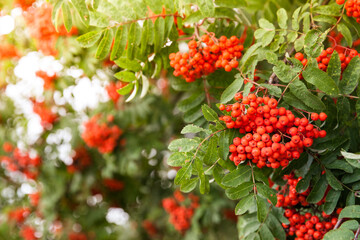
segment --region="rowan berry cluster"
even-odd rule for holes
[[[31,8],[32,4],[37,0],[17,0],[15,1],[15,5],[16,5],[22,8],[23,11],[26,11],[30,6]]]
[[[339,219],[337,217],[341,210],[342,209],[337,209],[336,213],[332,215],[326,215],[324,212],[320,218],[316,215],[309,212],[302,213],[294,209],[286,209],[284,215],[289,220],[290,224],[282,224],[286,232],[287,236],[295,236],[295,240],[303,240],[322,239],[325,234],[329,231],[333,229]]]
[[[110,178],[106,178],[102,180],[104,181],[103,182],[104,186],[108,188],[112,191],[118,191],[123,189],[124,187],[124,183],[121,181],[114,179]]]
[[[91,165],[91,158],[85,147],[81,146],[82,147],[79,147],[75,150],[75,154],[72,159],[73,159],[73,163],[71,165],[67,166],[67,170],[69,173],[73,173],[84,170],[87,167]]]
[[[147,234],[151,237],[155,237],[157,235],[158,231],[155,225],[149,220],[144,220],[142,223],[143,228],[146,230]]]
[[[19,57],[19,54],[17,49],[14,45],[8,44],[0,44],[0,60],[10,59]]]
[[[341,62],[341,68],[342,72],[344,71],[350,62],[352,58],[356,56],[360,56],[360,54],[354,49],[346,49],[342,51],[338,50],[336,50],[339,54],[339,58]],[[334,50],[333,48],[326,48],[328,49],[322,51],[320,55],[316,59],[318,63],[318,68],[323,71],[326,71],[331,57]],[[302,63],[305,67],[307,60],[302,53],[299,52],[295,54],[295,58],[302,62]]]
[[[86,240],[88,239],[86,234],[85,233],[71,232],[68,236],[69,240]]]
[[[196,42],[194,39],[188,43],[189,51],[188,53],[183,53],[179,52],[170,54],[169,57],[171,66],[175,69],[173,73],[176,76],[181,76],[188,82],[192,82],[205,75],[212,73],[217,69],[223,68],[228,72],[239,65],[237,60],[242,56],[243,45],[240,44],[240,40],[235,35],[229,38],[222,36],[218,39],[212,36],[207,35],[203,35],[200,41]]]
[[[34,228],[30,226],[25,225],[25,226],[22,227],[20,233],[21,237],[25,240],[35,240],[40,238],[36,237],[35,232],[36,232]]]
[[[50,76],[45,72],[40,70],[36,72],[36,76],[37,76],[43,79],[44,83],[44,89],[53,89],[54,87],[54,81],[56,78],[57,77],[56,74],[55,74],[51,76]]]
[[[25,220],[30,214],[31,212],[29,208],[27,207],[21,207],[10,211],[8,214],[8,217],[9,221],[13,221],[17,223],[18,224],[22,224]]]
[[[52,23],[52,17],[51,19],[52,11],[53,7],[47,3],[42,3],[39,7],[33,8],[29,8],[27,12],[24,14],[27,25],[31,36],[36,39],[37,43],[37,47],[43,54],[48,55],[53,55],[53,56],[57,55],[57,51],[55,48],[56,42],[59,36],[67,36],[76,35],[78,31],[74,26],[68,34],[63,24],[59,29],[58,33]]]
[[[302,179],[302,177],[296,178],[294,174],[295,173],[292,173],[288,175],[284,175],[283,179],[287,181],[286,185],[284,185],[277,195],[277,203],[276,207],[288,207],[295,206],[299,204],[302,206],[307,206],[310,204],[306,201],[306,197],[309,195],[310,191],[310,187],[305,191],[299,194],[296,190],[297,183]]]
[[[191,219],[194,213],[194,211],[199,205],[199,198],[193,194],[189,194],[187,199],[180,191],[174,191],[174,198],[170,197],[171,198],[166,198],[162,200],[162,205],[166,212],[170,213],[170,220],[169,218],[170,223],[174,226],[176,230],[183,234],[186,230],[190,228],[191,224]]]
[[[37,177],[38,173],[38,167],[40,166],[41,162],[41,161],[40,157],[36,156],[31,156],[27,153],[23,153],[20,149],[17,148],[16,147],[10,156],[2,156],[1,158],[1,162],[4,166],[9,172],[13,172],[18,171],[23,173],[26,177],[30,179],[34,179]]]
[[[232,144],[229,147],[230,155],[229,159],[237,165],[249,159],[260,168],[265,166],[273,168],[286,167],[291,160],[299,158],[305,147],[311,147],[313,143],[313,139],[326,136],[326,131],[320,129],[305,117],[300,118],[295,116],[292,111],[287,110],[283,107],[277,108],[278,101],[267,96],[259,97],[254,94],[250,94],[244,97],[240,92],[235,95],[236,103],[232,104],[226,106],[222,104],[218,107],[222,111],[226,111],[227,115],[221,116],[219,120],[224,121],[228,129],[239,129],[239,133],[245,135],[242,137],[235,137]],[[324,121],[327,117],[325,113],[312,113],[310,118],[314,121]]]
[[[111,126],[107,123],[103,122],[104,123],[98,123],[100,115],[97,115],[92,117],[89,121],[84,124],[85,129],[83,133],[82,132],[82,137],[86,144],[90,147],[97,148],[100,153],[111,153],[118,144],[118,141],[123,132],[119,127],[115,125]]]
[[[116,105],[121,96],[117,92],[117,90],[122,88],[126,86],[128,84],[120,81],[119,81],[115,83],[114,82],[110,82],[109,85],[106,86],[106,90],[110,98],[114,103]]]
[[[358,1],[354,0],[349,0],[345,2],[345,1],[346,0],[336,0],[336,3],[340,5],[344,4],[345,3],[345,5],[346,13],[348,17],[354,17],[359,24],[360,22],[360,3]]]
[[[33,104],[33,110],[40,118],[42,127],[47,128],[51,127],[52,125],[58,118],[57,114],[55,113],[50,109],[46,106],[45,102],[38,102],[34,101]]]

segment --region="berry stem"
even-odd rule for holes
[[[359,226],[355,234],[355,236],[354,240],[357,240],[360,233],[360,226]]]
[[[345,219],[342,218],[338,219],[338,220],[335,226],[334,225],[334,229],[338,229],[341,224],[344,220]],[[359,230],[359,229],[358,228],[358,230]]]

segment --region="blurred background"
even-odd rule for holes
[[[96,48],[82,48],[76,40],[86,29],[75,16],[71,31],[67,32],[61,21],[56,32],[52,19],[53,4],[44,1],[26,0],[0,0],[0,6],[0,181],[0,239],[69,239],[74,240],[97,239],[237,239],[237,219],[234,213],[234,203],[223,196],[223,192],[213,187],[209,195],[203,196],[196,192],[192,194],[180,193],[173,183],[177,168],[165,164],[170,153],[166,147],[172,139],[176,138],[185,124],[182,119],[183,111],[185,121],[194,122],[202,116],[197,106],[205,99],[191,99],[194,109],[184,109],[174,103],[190,98],[187,94],[180,91],[188,88],[165,71],[156,72],[148,80],[147,95],[123,97],[115,91],[126,85],[112,76],[121,69],[107,57],[100,60],[95,58]],[[153,14],[161,13],[162,9],[148,7]],[[179,42],[170,46],[177,48],[187,44]]]

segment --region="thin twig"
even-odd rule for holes
[[[354,240],[358,240],[358,237],[360,233],[360,226],[359,226],[355,234],[355,236]]]
[[[344,220],[342,217],[340,220],[339,218],[335,226],[334,225],[334,229],[340,228],[339,227]]]
[[[208,90],[206,86],[206,79],[207,78],[203,77],[203,83],[206,97],[207,103],[210,107],[211,105],[210,95]]]

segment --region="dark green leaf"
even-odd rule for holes
[[[156,53],[160,52],[160,51],[164,44],[165,30],[165,21],[164,19],[160,17],[161,18],[157,18],[155,22],[154,43],[154,52]]]
[[[237,205],[236,204],[235,213],[237,215],[241,215],[245,213],[254,203],[254,197],[253,195],[249,195],[239,201]]]
[[[340,182],[334,175],[330,170],[326,170],[326,177],[327,181],[332,188],[336,190],[343,190],[343,188]]]
[[[352,206],[348,206],[346,207],[340,212],[339,219],[344,218],[359,218],[360,214],[360,205],[354,205]]]
[[[343,35],[347,43],[347,46],[351,47],[353,42],[352,37],[352,35],[348,27],[344,24],[343,23],[339,23],[337,26],[337,30]]]
[[[332,214],[336,207],[341,194],[341,191],[333,190],[335,189],[330,189],[330,190],[327,195],[325,201],[324,208],[324,212],[329,215]]]
[[[316,203],[320,201],[323,197],[326,191],[328,185],[325,175],[322,175],[318,181],[317,181],[307,198],[307,201],[310,203]]]
[[[299,80],[294,80],[290,85],[290,90],[292,94],[293,94],[299,99],[307,106],[316,110],[320,111],[326,108],[325,107],[325,106],[320,99],[309,91],[303,82]]]
[[[212,137],[209,141],[209,143],[207,148],[206,153],[204,157],[204,163],[208,165],[210,165],[214,164],[219,157],[218,158],[217,149],[217,145],[218,139],[216,137]]]
[[[276,192],[275,190],[270,188],[270,187],[266,185],[261,183],[257,183],[256,186],[256,188],[259,194],[260,194],[264,197],[271,201],[272,204],[275,205],[276,205],[277,201],[277,197]]]
[[[189,179],[190,179],[192,171],[192,167],[191,163],[190,163],[185,166],[184,166],[179,170],[178,171],[174,181],[176,185],[180,185],[181,184],[185,181]]]
[[[360,77],[360,60],[359,56],[355,56],[354,59],[353,57],[343,73],[342,78],[342,79],[339,84],[340,91],[344,94],[351,94],[355,89],[358,84]]]
[[[222,184],[228,187],[235,187],[239,185],[244,182],[248,181],[250,179],[251,173],[251,168],[248,166],[238,166],[238,168],[234,170],[225,176],[222,180]]]
[[[244,81],[241,77],[238,77],[225,89],[221,96],[220,101],[222,103],[226,103],[230,101],[230,100],[234,98],[235,94],[241,89]]]
[[[259,197],[258,196],[256,200],[257,206],[257,213],[258,221],[262,223],[265,221],[268,213],[268,209],[265,200]],[[271,233],[270,234],[271,236]]]
[[[275,239],[270,230],[267,226],[268,225],[264,225],[260,228],[260,232],[261,240],[275,240]]]
[[[225,194],[226,192],[227,197],[232,200],[236,200],[244,197],[248,195],[249,193],[253,188],[253,183],[249,182],[246,182],[241,184],[235,188],[230,188],[226,189]]]
[[[335,82],[328,74],[317,68],[308,66],[303,73],[302,73],[305,80],[310,83],[314,85],[320,90],[331,96],[338,95],[339,93],[339,89]]]
[[[338,52],[336,51],[334,51],[331,57],[327,68],[327,72],[330,77],[334,80],[334,81],[338,86],[339,80],[340,82],[341,68],[341,63]]]
[[[202,111],[204,116],[206,120],[214,122],[218,121],[218,116],[216,112],[207,105],[205,104],[203,105],[202,106]]]

